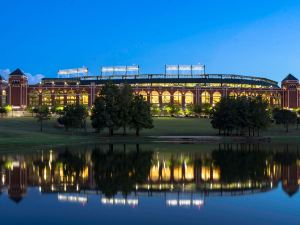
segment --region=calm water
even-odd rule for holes
[[[246,145],[111,145],[88,147],[81,149],[58,149],[46,150],[29,153],[6,153],[0,155],[1,178],[0,183],[0,220],[2,224],[163,224],[272,224],[284,225],[300,224],[300,196],[298,192],[300,181],[300,153],[297,146]]]

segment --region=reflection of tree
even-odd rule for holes
[[[63,151],[65,152],[59,154],[57,159],[56,163],[61,164],[63,165],[63,169],[64,175],[69,176],[73,175],[75,173],[76,180],[78,180],[80,172],[83,170],[86,163],[86,161],[84,155],[72,153],[67,150]]]
[[[148,151],[133,151],[126,153],[125,151],[123,152],[114,151],[110,147],[110,150],[106,152],[96,149],[92,152],[92,159],[94,167],[95,179],[97,185],[100,190],[108,197],[113,197],[119,190],[125,195],[131,192],[136,184],[143,183],[147,180],[148,174],[151,168],[152,152]]]
[[[221,182],[235,182],[250,181],[248,180],[255,181],[262,181],[267,178],[266,172],[266,162],[268,155],[265,151],[243,151],[225,150],[227,151],[221,150],[216,150],[218,151],[213,151],[212,156],[213,161],[214,159],[214,164],[220,167],[221,175]]]

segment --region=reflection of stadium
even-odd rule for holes
[[[8,194],[15,202],[19,202],[26,193],[27,186],[39,187],[41,193],[59,193],[58,200],[74,202],[87,203],[88,201],[86,196],[90,193],[98,194],[102,193],[101,204],[113,204],[138,205],[138,195],[163,195],[168,206],[200,206],[204,204],[204,197],[208,195],[241,195],[267,191],[278,186],[281,181],[283,190],[290,196],[298,192],[300,179],[300,161],[296,159],[288,163],[280,163],[280,155],[268,156],[264,158],[264,153],[248,153],[242,156],[235,152],[227,153],[233,157],[238,156],[241,160],[234,166],[235,162],[227,163],[218,160],[223,157],[221,151],[214,151],[212,155],[190,154],[162,154],[151,156],[149,165],[144,161],[148,156],[144,157],[142,153],[115,154],[127,160],[131,157],[144,163],[140,165],[136,165],[128,170],[124,169],[133,163],[121,162],[123,167],[118,164],[110,163],[109,167],[105,167],[105,161],[101,161],[102,168],[96,168],[97,162],[91,159],[91,152],[86,152],[78,158],[69,154],[63,155],[63,159],[57,154],[51,151],[46,155],[25,155],[16,159],[10,156],[2,156],[3,161],[1,186],[8,189]],[[262,163],[258,162],[253,167],[246,165],[239,171],[235,171],[236,165],[243,161],[242,157],[262,159]],[[114,153],[105,153],[101,159],[117,159]],[[118,193],[126,193],[118,197]],[[124,168],[119,171],[115,168]],[[79,162],[80,157],[84,163]],[[114,168],[112,173],[110,168]],[[77,165],[72,164],[76,161]]]
[[[19,68],[10,74],[8,82],[1,79],[0,91],[1,96],[0,100],[2,105],[9,104],[15,107],[13,109],[24,109],[29,106],[45,105],[52,106],[60,106],[78,103],[91,106],[104,83],[111,82],[120,85],[127,83],[133,87],[135,93],[143,96],[152,104],[159,105],[162,109],[165,105],[172,104],[177,104],[183,107],[189,104],[208,104],[213,105],[220,101],[221,96],[261,96],[268,101],[270,105],[291,108],[296,108],[300,107],[299,92],[300,87],[298,79],[289,74],[282,82],[279,88],[277,82],[263,78],[237,75],[219,74],[162,74],[115,75],[111,76],[91,76],[55,78],[44,78],[40,84],[32,85],[28,85],[27,77]]]

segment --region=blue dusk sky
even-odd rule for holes
[[[142,73],[164,73],[164,64],[206,64],[207,73],[230,73],[261,76],[276,80],[281,81],[287,73],[292,73],[300,78],[300,1],[296,0],[254,0],[248,1],[218,0],[109,0],[104,1],[79,0],[0,0],[0,72],[3,76],[18,67],[29,74],[32,83],[43,77],[55,77],[59,69],[75,68],[85,66],[89,68],[91,74],[99,74],[100,66],[121,65],[140,65]]]

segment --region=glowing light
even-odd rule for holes
[[[58,200],[60,201],[75,202],[82,203],[84,204],[88,202],[88,198],[85,196],[80,196],[66,195],[58,194]]]

